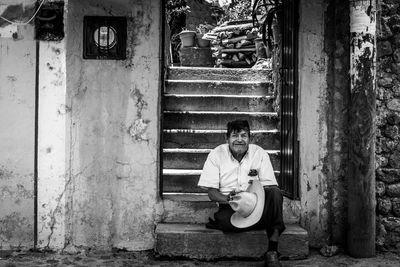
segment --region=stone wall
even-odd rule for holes
[[[376,152],[376,169],[377,221],[377,247],[383,250],[395,250],[400,251],[400,137],[399,133],[400,121],[400,2],[393,0],[381,0],[378,16],[377,69],[377,129]]]

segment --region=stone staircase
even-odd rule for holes
[[[156,228],[157,240],[156,253],[166,256],[182,256],[192,258],[209,259],[229,257],[261,257],[267,247],[267,239],[264,231],[258,231],[236,234],[224,234],[219,231],[206,229],[204,225],[217,209],[216,205],[209,200],[205,191],[196,186],[204,163],[211,149],[225,142],[226,123],[235,119],[245,119],[249,121],[252,133],[252,142],[262,146],[269,154],[279,183],[280,151],[279,118],[273,107],[272,70],[177,67],[169,67],[165,86],[163,109],[163,167],[162,186],[164,210],[162,221]],[[288,228],[282,236],[279,249],[285,258],[301,258],[308,254],[307,232],[296,225],[299,217],[289,208],[284,208],[285,222],[289,223]],[[297,204],[285,199],[285,206],[290,207]]]

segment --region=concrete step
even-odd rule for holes
[[[169,67],[167,76],[168,74],[169,79],[194,80],[213,80],[252,81],[272,81],[272,69],[257,70],[253,69],[245,68],[220,68],[178,67]]]
[[[209,200],[207,193],[188,193],[164,192],[162,196],[164,209],[163,216],[161,222],[166,223],[179,223],[200,224],[208,222],[209,217],[213,218],[213,214],[217,211],[217,205]],[[283,207],[283,219],[286,224],[298,224],[300,220],[300,215],[301,205],[299,200],[292,200],[284,196]],[[274,174],[279,176],[279,173]]]
[[[176,149],[173,148],[169,149],[163,149],[163,169],[202,169],[209,153],[212,149]],[[274,170],[280,170],[280,150],[267,150]]]
[[[163,192],[170,193],[203,193],[207,191],[197,186],[198,181],[201,174],[202,170],[198,169],[163,169]],[[275,176],[278,182],[280,182],[280,172],[275,170]]]
[[[164,109],[172,111],[199,111],[203,110],[214,111],[234,111],[257,112],[273,112],[274,97],[270,96],[251,96],[229,95],[201,95],[179,94],[164,94]]]
[[[268,244],[268,240],[265,231],[253,231],[241,233],[224,233],[218,230],[208,229],[202,224],[168,224],[162,223],[157,225],[156,230],[156,251],[160,256],[175,257],[188,257],[186,258],[209,260],[223,258],[261,258],[267,250]],[[287,225],[285,232],[280,236],[279,249],[282,258],[289,259],[303,259],[307,257],[309,252],[308,243],[308,235],[307,231],[297,225]]]
[[[168,79],[165,83],[165,94],[186,94],[209,95],[217,94],[222,95],[242,95],[269,96],[273,94],[273,85],[271,82],[251,81],[234,81],[230,79],[226,80],[227,81],[221,80],[176,80]]]
[[[228,112],[206,111],[164,111],[164,129],[182,129],[205,130],[209,129],[218,130],[225,130],[226,128],[227,122],[239,119],[248,121],[252,130],[274,130],[278,129],[279,118],[277,113],[273,112]]]
[[[163,132],[163,148],[214,148],[221,144],[226,143],[226,129],[222,130],[197,130],[175,129],[165,129]],[[280,132],[276,130],[256,130],[251,132],[251,142],[260,146],[265,149],[274,150],[280,150]]]

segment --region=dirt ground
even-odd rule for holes
[[[196,266],[238,266],[242,267],[247,266],[263,266],[263,261],[235,260],[222,260],[210,262],[194,260],[189,260],[157,259],[151,251],[139,252],[83,252],[72,255],[52,253],[34,252],[22,252],[0,251],[0,267],[55,266],[119,266],[183,266],[187,267]],[[392,253],[379,253],[376,257],[367,259],[358,259],[352,258],[344,254],[340,254],[332,257],[323,257],[316,251],[311,251],[310,256],[306,260],[286,261],[282,261],[283,267],[295,266],[299,267],[314,266],[328,267],[339,266],[375,267],[380,266],[400,266],[400,256]]]

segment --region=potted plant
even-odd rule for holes
[[[179,34],[180,39],[181,41],[182,47],[193,47],[195,44],[195,39],[196,33],[197,32],[184,29]]]
[[[209,47],[210,45],[210,40],[204,39],[203,40],[203,36],[213,28],[213,26],[209,24],[199,24],[196,28],[197,31],[196,34],[197,43],[198,47]]]

